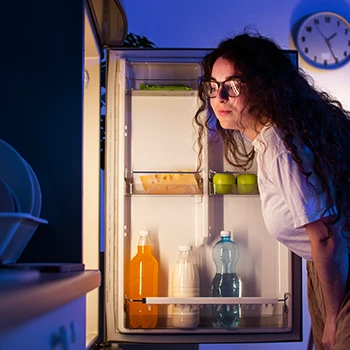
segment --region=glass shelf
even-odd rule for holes
[[[257,182],[257,176],[256,172],[217,172],[213,170],[209,169],[209,179],[208,183],[209,189],[209,195],[224,195],[247,196],[258,196],[259,194]],[[216,181],[214,178],[215,174],[217,177]]]
[[[128,93],[126,94],[130,94],[133,96],[168,96],[172,97],[181,96],[188,96],[193,97],[191,96],[196,96],[197,92],[196,90],[131,90],[126,92]]]
[[[202,179],[199,172],[191,171],[133,171],[126,169],[125,172],[126,194],[129,195],[141,194],[146,195],[198,195],[202,194]]]
[[[128,73],[126,78],[127,90],[166,90],[168,91],[173,90],[198,90],[201,73],[201,65],[197,62],[180,63],[167,61],[167,62],[156,61],[150,62],[135,61],[133,62],[129,62],[128,69]]]
[[[127,88],[126,93],[130,93],[134,96],[194,96],[197,94],[198,86],[198,79],[171,79],[173,80],[165,79],[142,79],[128,78],[127,81]]]

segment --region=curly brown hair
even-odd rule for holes
[[[328,210],[335,207],[337,215],[330,223],[337,222],[341,216],[345,221],[344,229],[350,232],[350,112],[344,109],[341,103],[324,91],[320,91],[315,87],[312,79],[304,71],[291,61],[287,51],[282,49],[273,40],[245,30],[242,34],[223,40],[216,49],[206,55],[202,62],[203,73],[202,82],[210,80],[213,64],[220,57],[224,58],[233,63],[235,68],[245,80],[249,104],[249,113],[255,117],[257,122],[264,124],[267,116],[270,123],[274,125],[279,129],[286,148],[291,152],[293,158],[297,163],[301,172],[308,177],[312,174],[304,172],[302,161],[293,142],[297,138],[313,152],[314,158],[313,164],[315,172],[321,181],[320,191],[326,194]],[[194,117],[194,123],[199,130],[197,140],[199,169],[202,165],[201,160],[204,148],[204,137],[206,129],[222,138],[225,159],[233,166],[245,169],[251,167],[255,154],[254,150],[247,147],[241,132],[237,130],[226,130],[221,127],[200,84],[199,89],[199,95],[200,105]]]

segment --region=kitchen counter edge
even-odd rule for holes
[[[86,270],[79,272],[49,273],[41,272],[37,280],[29,283],[10,282],[2,283],[0,290],[0,325],[0,334],[23,323],[60,307],[78,298],[99,287],[101,283],[101,274],[99,270]]]

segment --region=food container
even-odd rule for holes
[[[126,191],[127,194],[152,194],[191,195],[202,194],[202,179],[198,172],[190,171],[160,171],[156,172],[150,171],[130,171],[128,169],[125,173]]]

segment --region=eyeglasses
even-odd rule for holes
[[[239,78],[230,78],[222,82],[218,82],[214,80],[208,81],[203,82],[204,94],[209,98],[213,98],[217,97],[220,86],[225,92],[230,97],[238,97],[241,91],[241,84],[243,80]]]

